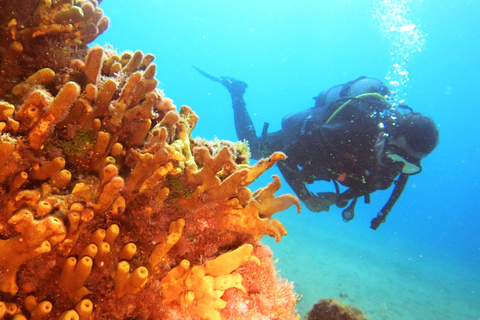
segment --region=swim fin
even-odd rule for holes
[[[211,80],[218,82],[224,86],[229,91],[232,96],[237,96],[235,97],[241,96],[245,93],[245,89],[249,86],[246,83],[236,79],[227,77],[217,77],[202,69],[192,65],[200,74]]]
[[[214,81],[219,82],[221,83],[222,79],[221,77],[218,77],[211,74],[202,69],[192,65],[199,73],[209,79]]]

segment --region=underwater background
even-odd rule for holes
[[[286,227],[289,234],[278,243],[265,238],[278,260],[277,266],[282,276],[294,282],[296,292],[301,295],[297,308],[304,315],[319,298],[335,298],[361,308],[373,319],[480,319],[480,220],[478,205],[480,194],[480,1],[386,0],[337,0],[333,1],[247,0],[240,1],[202,0],[162,1],[104,0],[101,5],[112,26],[94,42],[102,46],[111,42],[118,51],[137,49],[155,55],[160,86],[177,106],[189,105],[201,118],[192,135],[210,139],[216,138],[236,141],[230,96],[224,87],[201,76],[192,66],[197,66],[219,76],[235,77],[249,84],[245,98],[258,135],[266,121],[270,124],[269,131],[277,131],[284,116],[313,106],[313,97],[323,90],[364,75],[380,79],[396,91],[399,103],[403,100],[416,111],[431,117],[437,124],[440,134],[440,143],[433,153],[422,161],[423,173],[410,178],[406,188],[384,224],[376,231],[369,229],[370,221],[388,200],[391,190],[377,192],[371,196],[371,204],[358,203],[353,221],[342,222],[341,210],[333,206],[329,212],[315,213],[304,208],[298,216],[293,209],[275,215]],[[259,187],[270,183],[272,174],[280,174],[276,167],[255,182]],[[332,183],[310,186],[312,191],[333,191]],[[292,192],[285,182],[278,194]]]

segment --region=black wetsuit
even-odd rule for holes
[[[302,201],[306,202],[312,197],[322,196],[310,193],[305,185],[318,180],[337,181],[350,189],[335,198],[338,206],[345,206],[347,200],[365,196],[367,201],[370,193],[376,190],[389,188],[401,171],[401,167],[392,163],[388,165],[379,165],[378,156],[383,156],[376,145],[389,134],[385,132],[392,118],[386,116],[390,107],[383,99],[368,97],[361,99],[355,97],[367,93],[377,93],[382,96],[390,94],[388,88],[378,79],[362,77],[351,82],[333,87],[319,94],[315,99],[315,107],[289,115],[282,120],[282,129],[272,133],[267,132],[268,124],[265,125],[261,135],[257,136],[251,119],[248,114],[243,96],[246,85],[241,82],[232,82],[233,88],[229,89],[232,95],[235,123],[238,138],[248,140],[253,160],[269,156],[273,151],[283,151],[288,159],[278,164],[283,176]],[[318,207],[318,211],[328,210],[331,203]],[[344,103],[351,99],[350,103]]]

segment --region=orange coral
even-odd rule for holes
[[[35,18],[20,26],[17,22],[27,18],[19,14],[8,18],[8,35],[0,46],[24,47],[24,51],[2,57],[0,80],[0,157],[0,201],[5,204],[0,210],[0,317],[43,319],[85,319],[101,317],[112,319],[168,319],[185,318],[220,319],[232,313],[236,305],[247,320],[252,314],[287,319],[295,318],[295,296],[290,285],[277,279],[274,273],[271,258],[266,258],[257,241],[265,234],[279,240],[287,232],[280,222],[272,218],[273,214],[292,205],[300,206],[298,199],[290,195],[274,196],[280,185],[278,176],[266,187],[252,193],[247,186],[266,170],[285,157],[281,152],[250,166],[244,145],[223,141],[210,142],[191,139],[190,134],[199,117],[189,108],[183,105],[180,110],[156,88],[154,56],[139,52],[120,54],[96,46],[80,61],[64,55],[71,69],[60,70],[46,58],[29,74],[25,68],[12,83],[4,75],[12,63],[20,64],[31,43],[65,46],[86,44],[107,24],[94,0],[61,2],[29,1],[22,10],[8,0],[5,6],[27,14],[33,10]],[[272,300],[265,290],[283,295],[281,306]],[[250,304],[255,298],[265,302],[262,309]],[[265,287],[263,292],[253,284],[260,279]]]
[[[26,93],[28,87],[36,84],[47,85],[53,80],[57,83],[61,82],[62,75],[57,73],[70,66],[71,58],[79,58],[84,55],[88,44],[109,27],[109,19],[105,17],[96,0],[80,0],[58,1],[45,0],[39,1],[26,1],[4,0],[0,5],[2,16],[2,26],[0,30],[0,50],[2,54],[0,61],[0,98],[9,93],[12,87],[22,82],[22,78],[27,78],[23,84],[14,88],[12,94],[19,95]],[[40,69],[39,67],[49,66],[49,68]]]
[[[161,242],[160,244],[156,245],[149,258],[149,263],[152,268],[155,268],[162,260],[168,252],[178,241],[182,234],[183,229],[185,225],[185,219],[178,219],[180,220],[170,222],[169,233],[166,242]]]
[[[7,240],[0,240],[0,270],[2,273],[0,279],[0,291],[14,295],[18,292],[18,287],[15,280],[18,269],[22,264],[43,254],[50,252],[52,247],[65,238],[65,228],[62,222],[58,218],[51,216],[38,220],[34,219],[33,213],[27,209],[19,209],[15,215],[7,221],[19,234]]]
[[[205,265],[201,265],[195,266],[190,269],[190,262],[187,260],[183,260],[180,265],[171,270],[161,281],[162,291],[162,303],[167,304],[174,302],[190,311],[190,313],[199,315],[203,319],[207,319],[214,320],[221,319],[219,309],[224,309],[226,305],[225,301],[221,299],[224,292],[230,288],[237,288],[246,294],[246,290],[242,284],[242,275],[233,272],[245,262],[252,260],[259,264],[260,262],[257,257],[252,256],[253,246],[249,244],[244,244],[235,250],[225,253],[212,260],[207,261]]]

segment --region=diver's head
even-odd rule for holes
[[[419,113],[409,113],[401,120],[399,124],[402,128],[407,144],[415,153],[423,154],[424,157],[432,152],[438,144],[439,133],[433,120]]]
[[[415,174],[421,172],[420,160],[432,152],[438,144],[439,133],[434,122],[429,118],[418,113],[411,112],[398,118],[394,129],[388,140],[386,151],[386,157],[396,162],[403,162],[402,173],[409,174]]]

